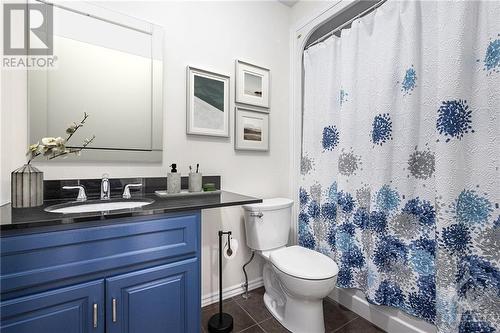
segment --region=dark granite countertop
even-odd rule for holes
[[[181,197],[170,197],[166,198],[160,197],[154,194],[142,194],[132,195],[132,199],[153,199],[153,203],[138,208],[107,211],[79,213],[66,214],[46,212],[44,209],[49,206],[57,204],[71,202],[67,200],[49,200],[45,201],[43,206],[31,208],[12,208],[10,204],[0,206],[0,230],[2,231],[50,226],[100,220],[108,220],[118,218],[142,216],[149,216],[159,214],[172,213],[193,210],[197,210],[263,202],[257,198],[225,191],[221,191],[217,193],[194,195],[188,195]]]

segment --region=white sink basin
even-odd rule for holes
[[[150,204],[155,201],[148,199],[142,200],[131,200],[109,201],[92,201],[77,203],[62,204],[50,206],[44,209],[48,212],[68,214],[75,213],[83,213],[92,212],[109,211],[116,210],[131,209],[144,206]]]

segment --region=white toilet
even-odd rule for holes
[[[247,244],[250,248],[255,250],[266,260],[263,270],[263,276],[265,289],[264,302],[267,308],[278,321],[289,330],[295,333],[321,333],[325,332],[322,300],[334,289],[339,267],[332,259],[318,252],[298,246],[287,246],[291,224],[291,212],[293,201],[285,198],[264,199],[263,203],[244,205],[245,215],[245,224]]]

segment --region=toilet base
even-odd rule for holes
[[[222,313],[221,315],[218,313],[211,317],[208,323],[208,328],[209,332],[214,333],[228,333],[232,331],[233,329],[233,320],[232,316],[226,313]]]
[[[288,329],[283,321],[284,307],[284,306],[279,307],[266,292],[263,297],[265,306],[272,315],[280,324]]]
[[[280,324],[293,333],[325,333],[323,311],[323,300],[313,301],[300,301],[287,296],[286,306],[278,306],[271,296],[266,293],[264,295],[264,303],[267,309]]]

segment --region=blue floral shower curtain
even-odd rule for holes
[[[299,225],[299,244],[332,256],[340,266],[337,287],[362,289],[371,303],[393,306],[435,324],[440,332],[500,332],[500,170],[500,3],[493,1],[440,2],[388,1],[375,12],[354,22],[351,28],[304,51],[305,79]]]

